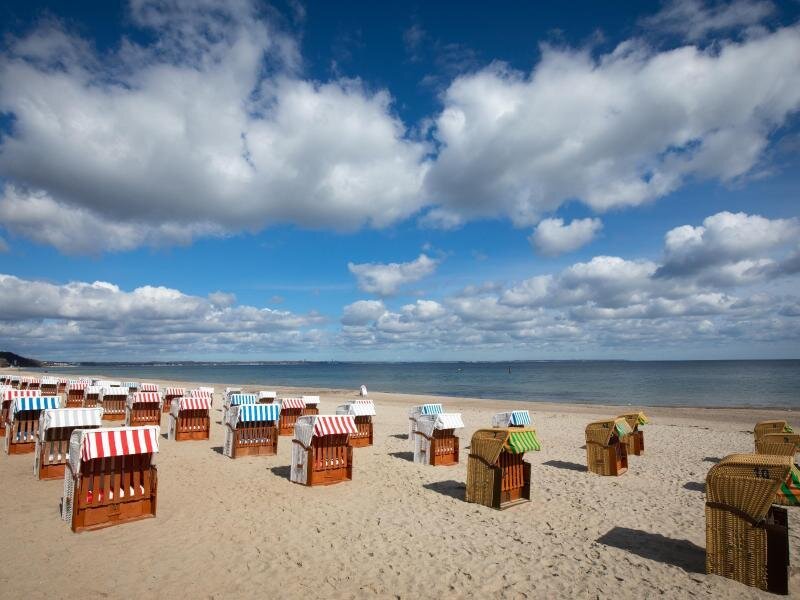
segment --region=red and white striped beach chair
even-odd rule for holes
[[[161,398],[158,392],[136,392],[128,396],[126,401],[125,424],[129,427],[152,425],[160,426],[161,414]]]
[[[349,415],[353,416],[358,432],[349,436],[349,444],[354,448],[370,446],[373,445],[374,434],[372,417],[376,415],[375,407],[373,401],[365,399],[352,400],[338,407],[336,411],[337,415]]]
[[[349,415],[313,415],[300,417],[296,420],[292,445],[292,462],[290,470],[290,481],[308,486],[333,484],[352,479],[353,449],[348,443],[348,436],[358,432],[353,417]]]
[[[169,439],[176,441],[201,440],[207,440],[210,436],[210,420],[211,394],[197,390],[192,390],[190,396],[173,399],[170,410],[168,434]]]
[[[66,408],[79,408],[84,406],[84,398],[88,385],[86,382],[74,381],[70,381],[67,386],[66,393]]]
[[[294,428],[296,420],[302,415],[306,408],[305,403],[301,397],[292,397],[290,398],[280,398],[278,402],[281,406],[279,428],[279,435],[284,436],[290,436],[294,434]]]
[[[176,398],[183,397],[186,393],[186,389],[182,387],[166,387],[163,392],[163,413],[169,413],[171,406],[172,400]]]

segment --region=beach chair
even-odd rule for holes
[[[186,397],[173,399],[170,411],[168,433],[168,438],[175,441],[206,440],[210,438],[210,419],[211,395],[207,393],[199,393],[195,395],[191,394]]]
[[[336,412],[337,415],[349,415],[353,417],[358,432],[349,436],[349,444],[355,448],[368,446],[372,446],[374,438],[372,417],[376,415],[375,405],[372,400],[359,399],[350,401],[337,407]]]
[[[100,398],[104,389],[99,386],[92,385],[87,385],[84,392],[83,408],[92,408],[96,407],[100,405]]]
[[[209,401],[211,407],[213,407],[213,403],[215,390],[214,387],[202,386],[189,391],[188,396],[207,398]]]
[[[84,382],[79,382],[69,382],[66,391],[66,400],[65,404],[67,408],[79,408],[84,407],[84,398],[86,391],[88,385]]]
[[[534,428],[511,427],[477,430],[472,437],[468,461],[466,491],[466,501],[480,504],[497,509],[504,509],[530,500],[531,464],[523,460],[524,452],[541,450],[541,446]]]
[[[414,406],[409,409],[409,439],[413,444],[415,437],[414,435],[417,429],[416,421],[419,416],[424,415],[439,414],[444,412],[441,404],[423,404],[425,405]]]
[[[98,405],[103,408],[103,416],[104,420],[113,421],[124,421],[126,417],[127,404],[128,394],[127,389],[120,386],[106,387],[101,388]]]
[[[298,417],[295,423],[292,444],[292,462],[290,470],[290,481],[309,486],[333,484],[352,480],[353,448],[348,443],[348,436],[357,432],[353,417],[348,415],[310,415]]]
[[[786,421],[780,420],[758,422],[754,428],[754,444],[758,453],[758,442],[760,438],[767,434],[780,433],[785,433],[789,434],[793,433],[793,429]]]
[[[40,391],[40,382],[39,378],[27,376],[21,378],[20,389],[31,391]]]
[[[183,397],[186,393],[186,389],[182,387],[168,387],[164,389],[163,396],[164,401],[163,404],[163,413],[169,413],[171,406],[172,400],[176,398]]]
[[[638,456],[644,454],[645,447],[644,442],[643,432],[640,428],[649,422],[643,412],[639,412],[622,415],[616,418],[624,418],[633,432],[620,440],[626,447],[626,451],[628,456],[634,455]]]
[[[233,459],[247,456],[272,455],[277,454],[278,440],[278,425],[280,410],[280,404],[247,404],[235,405],[230,408],[226,422],[226,433],[223,454]]]
[[[63,479],[66,465],[69,454],[69,446],[72,433],[77,429],[94,429],[102,426],[102,408],[60,408],[56,409],[44,409],[41,414],[38,433],[36,437],[34,476],[40,480]]]
[[[59,378],[58,380],[57,389],[57,394],[66,394],[66,392],[68,384],[68,379],[63,378]]]
[[[286,436],[294,435],[294,427],[297,420],[302,415],[306,407],[305,403],[302,398],[280,398],[279,403],[281,407],[279,427],[279,435]]]
[[[58,378],[46,376],[41,378],[40,383],[40,390],[42,396],[55,396],[59,394],[58,385]]]
[[[255,404],[259,402],[256,394],[244,393],[231,393],[226,399],[223,405],[223,409],[222,424],[226,423],[232,407],[247,404]]]
[[[11,386],[15,389],[20,389],[21,385],[21,377],[19,376],[13,375],[9,377],[9,382]]]
[[[102,528],[156,516],[157,498],[157,473],[155,458],[158,448],[159,428],[154,426],[141,427],[122,427],[87,430],[77,429],[72,435],[67,466],[64,477],[64,494],[62,500],[62,519],[71,524],[72,532],[78,532]]]
[[[271,404],[277,402],[277,392],[275,391],[262,390],[258,392],[258,402],[261,403]]]
[[[123,382],[121,387],[127,388],[129,394],[133,394],[139,391],[140,386],[140,382]]]
[[[586,437],[587,465],[589,471],[600,475],[617,476],[624,474],[628,470],[627,447],[621,440],[632,432],[630,427],[625,419],[618,418],[590,423],[586,428],[585,433]]]
[[[226,387],[223,400],[225,403],[231,395],[236,394],[242,394],[244,390],[240,387]]]
[[[160,392],[159,384],[145,382],[141,382],[138,391],[145,392]]]
[[[60,398],[56,396],[35,396],[27,395],[15,398],[11,401],[6,424],[5,447],[7,455],[15,454],[34,453],[36,444],[36,438],[39,428],[41,414],[43,410],[53,408],[60,408]]]
[[[518,427],[523,428],[532,427],[532,420],[528,410],[515,410],[513,411],[497,413],[492,417],[492,427],[499,428]]]
[[[304,403],[304,407],[302,413],[303,416],[312,415],[318,415],[319,411],[320,397],[318,396],[303,395],[302,399]]]
[[[151,425],[160,426],[161,414],[161,398],[159,392],[136,392],[128,395],[126,400],[125,421],[125,425],[129,427],[134,427]]]
[[[765,454],[794,457],[797,452],[800,451],[800,434],[792,433],[768,433],[761,436],[756,442],[756,454]]]
[[[5,438],[8,419],[9,421],[10,406],[14,399],[23,397],[40,396],[40,391],[37,390],[29,392],[22,390],[12,388],[9,386],[5,386],[0,392],[0,435]]]
[[[723,576],[757,588],[778,594],[788,594],[789,547],[787,509],[773,505],[780,488],[791,475],[792,461],[788,456],[737,454],[726,457],[710,469],[706,479],[706,573]]]
[[[450,466],[459,463],[459,438],[455,435],[455,431],[464,427],[460,413],[438,413],[440,414],[420,415],[417,419],[417,428],[414,434],[414,462],[434,466]]]

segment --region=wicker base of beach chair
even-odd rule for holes
[[[67,408],[80,408],[84,406],[83,396],[78,396],[68,395],[66,399],[65,406]]]
[[[281,410],[279,424],[279,435],[284,436],[292,436],[294,433],[294,427],[298,417],[302,416],[302,409],[292,408],[282,408]]]
[[[358,416],[354,418],[358,432],[357,434],[351,434],[349,437],[349,443],[351,447],[358,448],[372,446],[373,444],[373,425],[371,417],[364,417]]]
[[[455,436],[453,430],[435,430],[430,439],[430,452],[429,450],[430,464],[433,466],[450,466],[458,464],[459,460],[459,438]]]
[[[259,424],[255,423],[240,424],[234,432],[233,444],[231,458],[239,458],[249,456],[271,456],[277,454],[278,441],[277,428],[272,425]]]
[[[628,456],[632,455],[639,456],[644,454],[644,448],[645,450],[643,431],[635,431],[625,438],[624,441],[626,447],[626,451]]]

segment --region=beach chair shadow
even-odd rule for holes
[[[213,451],[221,455],[223,454],[223,446],[215,446],[211,448]]]
[[[453,480],[448,480],[444,481],[434,482],[422,485],[424,488],[455,499],[464,500],[466,488],[465,482]]]
[[[581,472],[586,472],[587,468],[586,465],[565,461],[555,460],[552,460],[541,463],[544,465],[562,469],[571,470]]]
[[[409,434],[393,434],[389,437],[397,438],[395,439],[407,440],[409,436],[407,435]]]
[[[716,464],[720,462],[722,458],[716,457],[704,457],[703,460],[705,462],[710,462]]]
[[[705,492],[705,482],[688,482],[683,485],[684,489],[691,491],[695,491],[703,493]]]
[[[413,463],[413,452],[409,452],[395,452],[388,454],[392,457],[408,461]]]
[[[288,479],[292,468],[288,465],[283,465],[279,466],[271,467],[270,471],[276,476],[283,479]]]
[[[614,527],[595,541],[599,543],[624,550],[641,557],[665,564],[673,565],[691,573],[705,573],[705,549],[687,540],[679,540],[663,536],[659,534],[623,527]]]

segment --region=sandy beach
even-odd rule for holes
[[[62,482],[33,480],[33,455],[0,456],[0,502],[4,508],[4,551],[0,580],[5,595],[29,598],[143,597],[146,593],[179,598],[286,597],[596,598],[705,597],[764,598],[775,596],[705,573],[704,481],[709,467],[728,454],[753,451],[752,427],[757,421],[778,418],[800,424],[800,411],[735,409],[643,408],[652,422],[645,428],[647,454],[631,458],[629,473],[617,478],[597,476],[585,471],[584,426],[592,420],[630,411],[630,407],[568,405],[370,393],[376,404],[375,446],[355,450],[354,481],[328,487],[309,488],[289,482],[290,438],[280,438],[278,456],[232,460],[222,455],[221,395],[226,383],[217,381],[210,441],[177,443],[160,438],[158,518],[76,535],[58,516]],[[492,413],[513,408],[530,409],[543,449],[525,456],[532,464],[532,501],[501,512],[464,502],[467,451],[455,467],[426,467],[411,463],[411,443],[406,439],[408,406],[430,401],[442,402],[448,412],[461,412],[466,426],[460,436],[463,450],[476,429],[490,425]],[[790,508],[791,596],[800,597],[800,513]],[[330,413],[355,390],[277,388],[280,395],[303,392],[321,395],[321,414]],[[157,382],[162,385],[195,386],[194,382]]]

